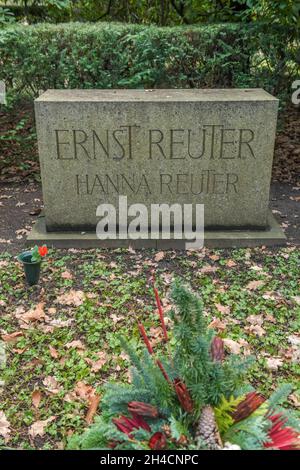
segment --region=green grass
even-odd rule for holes
[[[131,252],[126,250],[52,251],[43,266],[41,283],[32,289],[25,286],[21,267],[14,257],[7,253],[0,255],[0,332],[6,334],[20,331],[24,333],[13,342],[5,342],[6,364],[0,372],[0,379],[6,382],[0,390],[0,406],[11,426],[10,438],[6,444],[14,448],[62,448],[71,432],[81,432],[86,425],[85,418],[88,407],[87,401],[74,396],[74,387],[80,381],[92,386],[100,395],[104,384],[109,380],[121,379],[126,381],[128,363],[121,350],[118,335],[123,334],[127,339],[138,340],[137,320],[142,320],[148,332],[151,328],[152,339],[159,342],[159,326],[151,284],[151,271],[155,270],[159,290],[165,307],[169,304],[168,292],[173,276],[181,276],[203,299],[208,320],[219,319],[223,324],[220,334],[237,342],[246,341],[240,352],[250,351],[257,359],[249,374],[249,380],[268,396],[275,386],[284,382],[292,383],[297,388],[300,371],[299,360],[288,337],[298,335],[300,323],[299,293],[300,289],[300,249],[285,248],[274,251],[263,249],[249,249],[226,251],[219,250],[184,253],[167,252],[160,262],[155,262],[155,251]],[[46,318],[23,325],[18,316],[35,306],[43,301]],[[80,305],[68,305],[56,302],[59,296],[72,290],[84,292],[85,298]],[[44,435],[31,438],[28,433],[30,426],[37,421],[52,417],[56,417],[45,429]],[[48,376],[56,378],[59,387],[54,393],[50,392],[42,381]],[[106,361],[100,370],[92,372],[92,363],[98,359],[98,352],[105,352]],[[35,389],[41,392],[41,405],[36,409],[32,403],[32,393]],[[255,328],[251,330],[250,315],[254,315],[264,332],[259,336]],[[78,339],[86,346],[83,351],[65,345]],[[276,371],[267,362],[275,358],[283,361]],[[264,281],[252,291],[249,287],[249,281]],[[209,265],[216,270],[208,273],[202,268]],[[295,398],[288,405],[295,406]]]

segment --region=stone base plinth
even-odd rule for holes
[[[92,248],[127,248],[130,246],[136,249],[145,249],[149,248],[162,250],[171,249],[186,250],[186,241],[177,239],[161,240],[107,240],[103,241],[98,239],[95,232],[46,232],[45,217],[41,215],[34,226],[27,239],[27,245],[31,246],[37,244],[45,244],[49,247],[64,248],[64,249],[75,248],[87,249]],[[212,248],[224,248],[266,246],[284,245],[287,241],[282,229],[270,211],[268,217],[269,230],[227,230],[205,231],[205,235],[204,246]]]

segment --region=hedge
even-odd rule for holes
[[[5,80],[8,90],[18,94],[25,92],[35,96],[42,90],[50,88],[155,88],[226,87],[262,87],[277,95],[289,92],[292,80],[299,77],[299,41],[293,32],[285,28],[256,24],[217,24],[188,27],[183,26],[168,28],[127,24],[103,23],[71,23],[55,25],[44,23],[30,26],[19,25],[7,27],[0,32],[0,80]]]

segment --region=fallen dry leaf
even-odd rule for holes
[[[243,348],[243,355],[246,356],[250,355],[251,353],[250,345],[249,344],[245,339],[241,338],[239,341],[240,346]]]
[[[120,321],[124,320],[124,316],[118,316],[114,314],[111,314],[110,317],[112,319],[113,323],[116,323]]]
[[[41,324],[38,328],[43,332],[46,334],[51,333],[53,333],[54,329],[54,327],[49,325]]]
[[[70,393],[66,395],[65,400],[67,397],[67,401],[75,400],[79,398],[82,400],[86,401],[90,401],[91,398],[96,395],[95,389],[90,385],[87,385],[85,382],[79,381],[76,385],[73,392]]]
[[[224,331],[226,329],[227,323],[217,318],[215,318],[208,326],[208,328],[212,328],[218,331]]]
[[[48,425],[48,424],[56,419],[55,415],[48,418],[48,419],[37,421],[31,425],[28,432],[29,436],[33,439],[38,436],[42,437],[45,433],[45,429]]]
[[[18,354],[22,354],[28,349],[26,348],[15,348],[11,350],[13,351],[13,352]]]
[[[249,316],[245,319],[252,325],[257,325],[261,326],[262,325],[264,320],[262,316],[263,315],[254,315],[254,314]]]
[[[73,278],[72,274],[68,271],[67,270],[65,271],[61,274],[61,276],[63,279],[67,279],[69,280]]]
[[[100,352],[98,352],[97,355],[100,358],[96,360],[95,361],[91,359],[87,358],[85,359],[88,364],[91,365],[91,371],[93,372],[97,372],[102,369],[103,365],[104,366],[108,359],[106,352],[102,351]]]
[[[11,244],[11,240],[1,239],[0,238],[0,243],[5,244]]]
[[[56,328],[62,328],[70,326],[73,322],[73,319],[71,318],[67,320],[58,319],[54,319],[50,321],[48,321],[48,324]]]
[[[213,266],[208,265],[204,266],[198,271],[202,274],[208,274],[216,272],[218,268],[214,266]]]
[[[296,346],[300,347],[300,336],[297,335],[296,334],[288,336],[288,340],[291,345]]]
[[[45,318],[44,305],[46,304],[43,302],[39,302],[36,306],[24,313],[19,313],[21,314],[16,313],[16,316],[21,322],[28,323],[32,321],[39,321]]]
[[[220,258],[220,256],[215,254],[213,254],[209,256],[210,259],[214,261],[218,261]]]
[[[300,395],[295,393],[293,395],[292,393],[289,397],[291,401],[296,408],[300,408]]]
[[[38,358],[35,358],[33,359],[26,364],[26,368],[30,368],[35,367],[38,365],[42,365],[43,363],[43,361],[42,360]]]
[[[267,368],[271,370],[277,370],[283,364],[283,360],[282,359],[273,357],[274,358],[266,358],[266,360]]]
[[[250,281],[246,286],[246,289],[251,290],[255,290],[261,287],[265,284],[265,281],[261,280],[252,280],[254,281]]]
[[[65,345],[67,349],[68,349],[72,348],[77,349],[82,351],[86,349],[84,345],[81,340],[73,340]]]
[[[265,320],[272,323],[276,323],[276,320],[274,316],[270,314],[268,314],[265,316]]]
[[[263,271],[263,267],[258,265],[252,265],[254,266],[250,266],[250,269],[257,272],[261,272]]]
[[[223,341],[225,346],[231,353],[236,354],[240,354],[241,350],[241,345],[237,342],[231,339],[227,338],[226,337]]]
[[[55,307],[50,307],[47,312],[49,315],[53,315],[56,314],[57,310]]]
[[[0,410],[0,436],[1,436],[6,440],[10,439],[9,438],[10,432],[10,424],[5,415],[3,411]]]
[[[226,266],[230,268],[233,267],[237,266],[237,264],[234,260],[230,259],[226,262]]]
[[[56,394],[60,392],[62,389],[62,388],[58,383],[56,378],[52,376],[47,376],[42,382],[46,389],[46,390],[52,394]]]
[[[58,352],[55,348],[50,345],[49,348],[50,354],[52,358],[57,359],[59,356]]]
[[[95,395],[90,398],[89,403],[89,408],[87,412],[85,420],[86,420],[87,424],[91,424],[93,420],[93,418],[96,413],[100,400],[100,396],[95,394]]]
[[[76,291],[72,289],[70,291],[66,293],[59,296],[56,300],[56,302],[62,304],[62,305],[77,306],[81,306],[84,301],[85,296],[83,291],[80,290]]]
[[[256,324],[254,325],[249,326],[251,327],[246,327],[245,330],[258,336],[259,337],[265,336],[266,332],[260,325]]]
[[[33,406],[37,409],[39,407],[41,400],[42,396],[41,391],[37,390],[34,390],[32,394],[32,402]]]
[[[128,355],[126,354],[127,353],[121,352],[118,357],[125,361],[125,360],[128,361],[130,360]]]
[[[300,296],[293,296],[292,298],[297,305],[300,305]]]
[[[4,342],[12,342],[16,341],[19,337],[23,336],[24,333],[19,331],[9,334],[3,334],[1,337]]]
[[[90,292],[86,294],[86,297],[89,299],[93,299],[98,298],[99,295],[95,293],[91,292]]]
[[[156,254],[154,257],[155,261],[158,262],[162,260],[163,258],[164,260],[165,254],[163,251],[161,251],[157,253]]]
[[[220,313],[229,315],[230,313],[230,307],[228,306],[224,306],[221,304],[217,304],[215,305],[217,309]]]

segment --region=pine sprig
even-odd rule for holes
[[[274,427],[274,413],[282,413],[282,424],[294,428],[285,430],[284,438],[289,437],[288,447],[298,446],[296,429],[300,427],[292,412],[277,407],[284,402],[292,389],[286,383],[267,400],[255,391],[250,392],[245,382],[245,375],[248,368],[253,362],[253,358],[230,355],[225,355],[223,342],[207,324],[201,299],[176,280],[172,289],[172,296],[175,306],[171,314],[174,324],[173,332],[166,331],[163,308],[155,289],[155,296],[165,344],[162,353],[158,354],[150,343],[143,325],[138,325],[143,342],[143,348],[120,337],[121,345],[129,357],[131,364],[131,375],[132,379],[130,384],[108,384],[101,402],[101,415],[89,429],[80,436],[76,435],[71,438],[69,448],[84,449],[92,448],[141,449],[171,448],[203,449],[222,448],[225,442],[237,445],[242,449],[250,450],[261,449],[268,443],[272,447],[275,441],[277,448],[287,448],[286,441],[282,437],[282,430]]]

